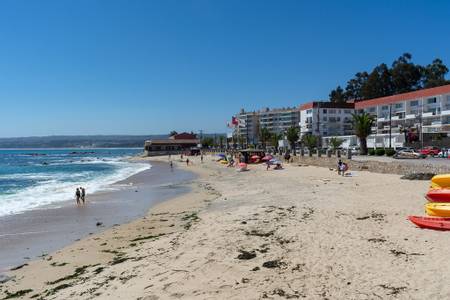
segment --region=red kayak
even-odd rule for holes
[[[433,202],[450,202],[450,189],[432,189],[427,192],[426,196],[425,196],[428,201]]]
[[[413,223],[422,228],[425,228],[439,230],[450,230],[450,218],[428,217],[413,216],[409,216],[408,219]]]

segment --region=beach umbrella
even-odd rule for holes
[[[279,160],[275,158],[272,159],[268,162],[271,164],[277,165],[275,164],[279,164],[283,163]]]
[[[273,156],[269,155],[264,156],[261,160],[264,161],[269,161],[273,159]]]
[[[251,156],[251,159],[257,160],[255,159],[260,159],[260,156],[256,155],[252,155],[254,156]]]

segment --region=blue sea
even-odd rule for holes
[[[103,190],[112,189],[111,184],[151,167],[148,163],[140,163],[130,162],[128,158],[142,152],[142,149],[91,149],[25,150],[0,150],[0,217],[10,214],[16,214],[28,210],[37,208],[44,205],[55,204],[73,199],[76,187],[82,186],[86,188],[87,194]]]

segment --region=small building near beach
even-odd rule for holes
[[[175,154],[194,154],[199,153],[199,147],[200,141],[195,134],[183,132],[183,133],[173,135],[166,139],[159,139],[149,140],[145,141],[144,148],[144,154],[147,156],[153,156]]]

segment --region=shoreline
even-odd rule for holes
[[[69,299],[262,299],[306,298],[311,299],[348,299],[445,298],[450,293],[448,263],[440,259],[450,245],[443,232],[418,229],[406,219],[406,215],[423,215],[424,194],[429,182],[401,180],[399,175],[371,173],[361,170],[356,177],[342,177],[326,168],[308,166],[286,165],[284,170],[268,171],[261,165],[249,165],[250,171],[241,173],[212,161],[211,156],[206,156],[204,165],[193,157],[194,164],[188,167],[178,159],[174,162],[179,168],[195,172],[199,176],[190,183],[191,192],[163,202],[151,208],[146,216],[88,237],[18,270],[7,273],[12,278],[0,288],[0,298],[11,293],[24,293],[22,298]],[[155,160],[166,161],[162,157]]]
[[[175,189],[166,189],[167,185],[179,185],[194,178],[183,171],[177,170],[172,173],[167,173],[168,165],[160,162],[155,162],[151,168],[139,172],[110,185],[112,189],[95,192],[87,195],[86,206],[75,206],[73,199],[43,206],[17,214],[8,215],[0,217],[0,243],[7,246],[0,247],[0,273],[7,271],[11,268],[21,265],[40,256],[44,256],[80,239],[117,225],[129,222],[145,214],[146,210],[157,203],[174,197],[180,194],[188,192],[188,188],[181,185]]]

